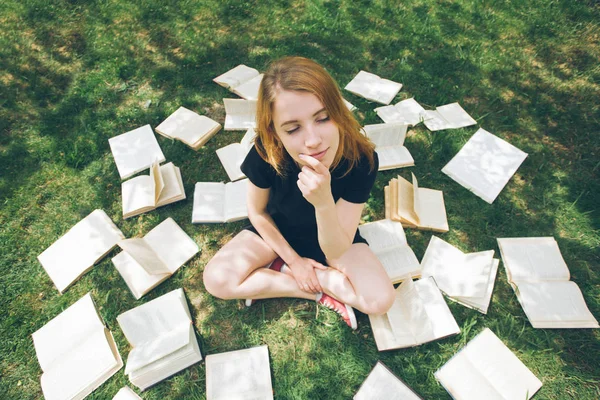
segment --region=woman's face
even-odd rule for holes
[[[277,94],[273,106],[273,123],[277,134],[288,154],[300,165],[307,165],[299,158],[300,154],[311,156],[319,161],[328,168],[332,165],[339,145],[340,136],[338,127],[330,118],[324,106],[316,96],[308,92],[280,90]]]

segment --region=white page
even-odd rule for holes
[[[425,227],[436,231],[447,232],[449,229],[443,195],[443,192],[438,190],[423,188],[419,188],[418,192],[419,204],[419,226]]]
[[[158,256],[152,247],[142,238],[130,238],[119,242],[119,246],[126,252],[144,269],[150,274],[167,274],[171,273],[169,268]]]
[[[460,329],[457,324],[440,291],[432,278],[426,278],[415,282],[415,287],[419,297],[423,303],[423,307],[431,328],[431,330],[423,329],[416,332],[418,342],[422,343],[434,340],[451,335],[460,333]]]
[[[161,173],[160,172],[160,167],[159,163],[155,161],[151,166],[149,171],[150,173],[150,177],[155,188],[154,193],[154,199],[155,205],[164,187],[164,181]]]
[[[170,162],[160,167],[160,172],[164,182],[164,186],[157,201],[157,206],[169,204],[174,201],[186,199],[185,191],[183,185],[180,169]]]
[[[164,264],[171,273],[173,273],[196,254],[199,252],[199,247],[175,221],[169,217],[154,228],[144,236],[144,240]]]
[[[419,224],[419,225],[423,225],[422,218],[421,214],[423,213],[421,209],[422,209],[420,194],[418,183],[416,176],[411,171],[412,182],[413,208],[414,212],[418,218]]]
[[[553,237],[532,237],[530,238],[497,238],[498,245],[500,249],[504,265],[509,274],[509,280],[515,282],[527,281],[534,282],[548,280],[570,280],[570,275],[569,270],[561,254],[557,243]]]
[[[66,233],[37,257],[39,261],[61,293],[81,275],[89,269],[112,249],[124,236],[103,210],[97,209],[76,224]]]
[[[241,97],[247,100],[258,100],[258,94],[260,85],[263,78],[264,74],[260,74],[234,88],[233,91]]]
[[[403,336],[407,327],[412,335],[412,340],[414,344],[420,344],[419,338],[425,335],[430,336],[432,330],[431,321],[429,321],[423,302],[418,293],[417,286],[422,285],[417,282],[413,282],[412,279],[406,279],[397,289],[397,300],[387,313],[388,318],[395,337]]]
[[[581,291],[576,283],[569,281],[565,282],[545,282],[537,283],[517,282],[518,298],[528,318],[535,328],[537,323],[546,323],[545,326],[550,327],[547,323],[559,322],[582,322],[582,327],[590,327],[590,322],[593,327],[598,327],[598,323],[587,307]]]
[[[406,236],[401,223],[391,220],[385,219],[360,225],[358,227],[360,233],[367,241],[371,249],[375,252],[381,250],[395,247],[401,244],[407,244]]]
[[[423,121],[426,127],[431,131],[436,131],[441,130],[450,129],[450,125],[448,123],[437,111],[433,110],[425,110],[423,114]]]
[[[235,181],[241,179],[245,176],[241,170],[240,167],[243,160],[244,153],[241,147],[241,143],[233,143],[216,150],[216,153],[228,176],[231,181]]]
[[[153,340],[135,346],[128,355],[125,374],[129,374],[162,358],[167,356],[188,345],[190,341],[190,332],[193,328],[190,321],[188,325],[182,324],[174,329],[164,334],[157,337]]]
[[[487,314],[493,291],[495,281],[497,274],[499,263],[499,259],[492,259],[488,282],[485,294],[483,297],[474,297],[454,296],[450,297],[455,300],[461,304],[474,308],[478,311],[484,314]]]
[[[401,146],[404,142],[408,125],[401,123],[388,123],[384,124],[377,124],[365,125],[363,128],[366,134],[376,146],[378,148],[388,146]]]
[[[403,84],[380,78],[379,76],[362,70],[346,85],[345,89],[361,97],[384,104],[389,104],[400,90]]]
[[[195,112],[183,107],[179,107],[176,111],[155,128],[156,131],[166,136],[179,139],[188,145],[193,146],[206,135],[209,135],[220,129],[221,125],[217,122],[205,116],[201,116]]]
[[[192,220],[193,223],[206,222],[225,222],[225,184],[216,182],[197,182],[195,186],[193,207]]]
[[[150,125],[144,125],[144,126],[109,139],[109,144],[119,173],[122,180],[148,168],[156,161],[161,162],[166,161]]]
[[[213,79],[213,81],[224,87],[229,88],[234,88],[250,80],[259,74],[258,70],[247,66],[243,64],[241,64],[221,75]]]
[[[256,100],[230,99],[225,98],[223,101],[226,113],[225,124],[225,130],[246,130],[250,128],[255,128],[256,124]]]
[[[417,395],[387,368],[380,362],[377,363],[353,398],[353,400],[418,400],[422,399]]]
[[[460,104],[457,102],[437,107],[436,109],[439,114],[448,122],[449,128],[453,129],[465,127],[477,124],[477,122],[459,105]]]
[[[224,353],[208,355],[206,359],[206,394],[207,400],[268,399],[273,399],[268,352],[267,345],[247,349]]]
[[[414,160],[411,155],[407,148],[403,146],[390,146],[388,147],[377,148],[376,152],[377,152],[379,160],[379,166],[378,171],[388,170],[393,168],[397,168],[409,166],[414,166]]]
[[[494,201],[528,155],[509,143],[488,132],[483,129],[479,129],[450,161],[443,167],[442,171],[454,180],[490,204]]]
[[[348,109],[348,110],[352,111],[356,110],[356,107],[351,103],[345,99],[343,99],[343,101],[345,105]]]
[[[112,400],[142,400],[142,398],[137,395],[133,390],[128,387],[122,387],[113,398]]]
[[[157,337],[167,333],[183,325],[187,326],[190,322],[191,318],[185,297],[182,289],[177,289],[155,299],[123,313],[117,317],[117,321],[130,344],[134,347],[156,339]]]
[[[239,181],[230,183],[227,184],[225,190],[226,193],[225,221],[234,221],[246,218],[248,217],[247,204],[247,191],[248,179],[244,179]]]
[[[136,299],[140,298],[146,293],[166,279],[171,275],[170,273],[160,274],[153,274],[149,273],[130,255],[124,251],[112,258],[112,262],[125,281],[130,290]]]
[[[425,109],[413,98],[411,98],[399,102],[393,106],[387,106],[376,108],[375,111],[382,120],[386,123],[391,123],[395,122],[407,124],[414,126],[421,122],[424,118]]]
[[[375,254],[383,266],[393,283],[395,283],[407,277],[417,277],[421,275],[421,266],[412,249],[407,245],[398,245],[397,247],[375,252]]]
[[[155,187],[153,179],[149,176],[143,175],[129,179],[121,184],[122,191],[123,213],[123,217],[142,209],[153,208],[155,205]]]

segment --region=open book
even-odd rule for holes
[[[509,143],[488,132],[483,129],[479,129],[450,161],[443,167],[442,172],[487,202],[491,204],[511,178],[528,155]]]
[[[239,181],[226,183],[212,182],[198,182],[195,186],[192,219],[192,223],[207,223],[232,222],[244,219],[248,217],[246,194],[247,194],[247,185],[248,179],[244,179]]]
[[[494,250],[471,253],[466,254],[438,237],[432,236],[421,262],[422,277],[433,277],[440,290],[450,298],[462,304],[486,314],[490,302],[499,261],[493,258]]]
[[[249,100],[256,100],[258,96],[259,87],[264,74],[260,74],[256,69],[248,67],[245,65],[241,64],[219,76],[213,79],[213,81],[226,88],[243,98]]]
[[[148,168],[156,161],[164,163],[165,159],[150,125],[146,125],[141,127],[109,139],[109,144],[120,176],[122,180],[130,177],[135,174]]]
[[[142,400],[142,398],[135,393],[132,389],[126,386],[122,388],[121,388],[118,393],[114,396],[112,400]]]
[[[478,123],[457,103],[452,103],[443,106],[437,107],[436,110],[426,110],[423,115],[425,126],[431,131],[435,131],[449,129],[455,129],[470,126]]]
[[[256,127],[256,100],[231,99],[225,98],[223,100],[226,113],[224,128],[226,130],[245,130]]]
[[[39,261],[61,294],[73,283],[89,270],[115,247],[119,241],[125,238],[122,233],[103,210],[97,209],[76,224],[60,238],[38,256]]]
[[[124,250],[113,258],[112,262],[123,278],[136,299],[140,298],[173,274],[199,251],[199,247],[179,226],[172,218],[168,218],[155,227],[142,238],[133,238],[120,241],[119,246]]]
[[[171,162],[161,166],[156,161],[150,168],[150,175],[138,176],[122,183],[123,218],[126,219],[155,209],[161,206],[185,199],[186,197],[182,179],[180,169]]]
[[[449,393],[454,400],[506,399],[529,399],[541,388],[542,383],[511,351],[490,329],[486,328],[474,338],[438,370],[434,373],[435,377]]]
[[[273,395],[268,350],[266,345],[217,354],[211,354],[206,357],[206,400],[240,400],[244,399],[261,400],[273,400]]]
[[[386,170],[414,165],[414,160],[408,150],[403,144],[406,136],[407,125],[402,123],[379,124],[367,125],[363,128],[368,138],[375,144],[377,153],[379,158],[379,171]]]
[[[394,105],[391,105],[379,107],[374,110],[381,119],[386,123],[401,123],[414,126],[424,120],[425,109],[413,98],[403,100]]]
[[[239,143],[233,143],[216,150],[217,155],[231,181],[235,181],[246,177],[240,168],[248,153],[254,144],[254,141],[256,134],[253,128],[249,128]]]
[[[194,112],[184,107],[179,107],[175,112],[155,128],[156,132],[168,138],[179,140],[195,150],[197,150],[201,147],[213,136],[221,129],[221,125],[217,122],[205,116],[201,116]]]
[[[370,248],[380,261],[385,269],[393,284],[408,278],[420,277],[421,273],[421,268],[419,262],[414,253],[407,243],[406,237],[401,224],[397,222],[386,219],[364,224],[358,226],[361,235],[366,239],[369,244]]]
[[[46,400],[83,399],[108,379],[122,367],[123,363],[111,332],[105,326],[97,312],[89,292],[53,319],[32,335],[34,345],[37,357],[43,372],[41,379],[41,387]]]
[[[423,399],[419,396],[379,360],[366,379],[359,388],[358,392],[354,395],[353,400],[421,400]]]
[[[356,95],[367,99],[373,101],[384,104],[389,104],[400,90],[402,88],[402,84],[389,80],[380,78],[379,76],[362,70],[346,85],[345,89]]]
[[[412,184],[400,176],[391,180],[388,186],[385,187],[385,204],[386,218],[401,222],[404,227],[414,228],[439,232],[446,232],[449,230],[443,196],[443,192],[438,190],[423,188],[419,188],[415,175],[411,173],[412,177]]]
[[[433,278],[426,278],[414,282],[410,279],[403,281],[396,290],[396,299],[390,310],[385,315],[369,315],[371,325],[378,350],[382,351],[415,346],[459,333],[460,330]]]
[[[192,365],[202,359],[200,351],[183,289],[177,289],[130,310],[118,316],[117,320],[125,336],[133,348],[128,355],[125,373],[129,378],[132,384],[143,390]]]
[[[553,237],[531,237],[527,238],[497,238],[509,282],[513,288],[521,305],[531,324],[535,328],[598,328],[599,324],[589,310],[580,289],[576,283],[570,281],[570,272],[562,256],[557,243]]]

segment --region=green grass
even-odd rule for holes
[[[130,349],[115,320],[118,314],[178,287],[185,288],[204,355],[262,344],[268,344],[276,399],[350,399],[377,360],[381,360],[426,399],[450,398],[432,374],[484,327],[490,327],[545,384],[535,399],[596,399],[600,397],[600,331],[532,329],[507,281],[501,264],[489,313],[485,316],[451,302],[450,307],[462,330],[460,335],[406,350],[377,353],[367,316],[359,314],[359,330],[351,333],[333,314],[301,300],[269,300],[245,310],[239,302],[214,300],[203,288],[202,271],[209,258],[246,223],[192,226],[190,220],[194,182],[228,180],[214,150],[241,139],[242,134],[221,131],[196,153],[181,143],[157,137],[167,159],[180,166],[188,199],[123,222],[121,215],[120,180],[108,147],[108,138],[148,123],[154,127],[181,105],[223,122],[222,97],[236,97],[211,81],[240,62],[262,70],[273,60],[285,55],[301,55],[320,61],[343,87],[361,68],[405,85],[393,103],[413,96],[428,109],[457,100],[484,128],[530,154],[492,206],[482,201],[439,171],[478,128],[431,133],[419,126],[405,142],[416,162],[415,168],[380,172],[364,218],[372,220],[383,218],[383,188],[392,177],[415,172],[421,186],[444,190],[451,231],[440,236],[465,251],[497,250],[496,237],[527,236],[554,236],[593,315],[600,317],[599,234],[600,174],[600,9],[595,1],[537,0],[487,3],[475,0],[413,1],[118,1],[7,0],[0,5],[0,300],[3,313],[0,322],[0,398],[30,399],[41,397],[40,371],[30,335],[89,290],[125,359]],[[109,259],[113,252],[61,296],[35,258],[80,219],[96,208],[103,208],[128,237],[141,236],[169,215],[201,246],[201,254],[140,301],[135,301]],[[146,399],[205,398],[205,367],[201,362],[144,393]],[[109,399],[128,381],[121,370],[88,398]],[[374,104],[345,92],[344,96],[359,108],[357,114],[363,123],[378,123]],[[432,233],[407,230],[408,241],[420,259]]]

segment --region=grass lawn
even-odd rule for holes
[[[262,301],[247,309],[236,301],[218,301],[206,293],[202,281],[203,268],[214,253],[247,223],[191,225],[193,188],[196,181],[228,181],[214,150],[240,140],[244,132],[219,132],[197,153],[180,142],[157,137],[167,160],[180,167],[188,199],[126,221],[122,221],[120,179],[108,146],[108,138],[150,123],[154,128],[181,105],[223,123],[223,97],[237,97],[211,80],[240,63],[262,70],[273,60],[285,55],[301,55],[320,61],[343,87],[362,69],[405,84],[393,103],[412,96],[428,109],[457,101],[478,121],[479,126],[431,133],[421,125],[411,130],[406,142],[417,166],[380,173],[364,214],[365,222],[384,218],[383,187],[397,174],[409,179],[412,170],[423,187],[443,190],[451,231],[439,236],[466,252],[494,249],[499,257],[496,237],[554,236],[593,315],[600,318],[600,7],[596,1],[538,0],[489,3],[475,0],[405,1],[243,1],[101,0],[95,1],[7,0],[0,4],[0,256],[0,399],[40,399],[40,369],[31,339],[33,332],[89,291],[108,327],[112,330],[124,360],[130,348],[115,319],[118,314],[181,286],[186,291],[203,355],[268,344],[276,399],[350,399],[378,359],[382,361],[425,399],[450,399],[432,374],[484,327],[488,327],[544,382],[535,399],[600,399],[600,330],[533,330],[508,283],[501,263],[489,312],[486,316],[454,303],[448,304],[462,330],[459,335],[409,349],[378,353],[366,315],[359,315],[359,329],[352,333],[335,314],[306,301],[290,299]],[[141,236],[170,216],[201,246],[201,253],[167,281],[136,302],[110,260],[116,249],[61,296],[35,258],[82,218],[98,207],[106,211],[127,237]],[[491,206],[440,172],[442,168],[480,126],[530,154]],[[205,365],[200,362],[142,394],[145,399],[205,399]],[[377,105],[344,91],[344,97],[358,107],[357,116],[363,124],[381,122],[373,110]],[[128,381],[122,369],[88,398],[109,400]],[[432,233],[406,229],[409,243],[420,260]]]

